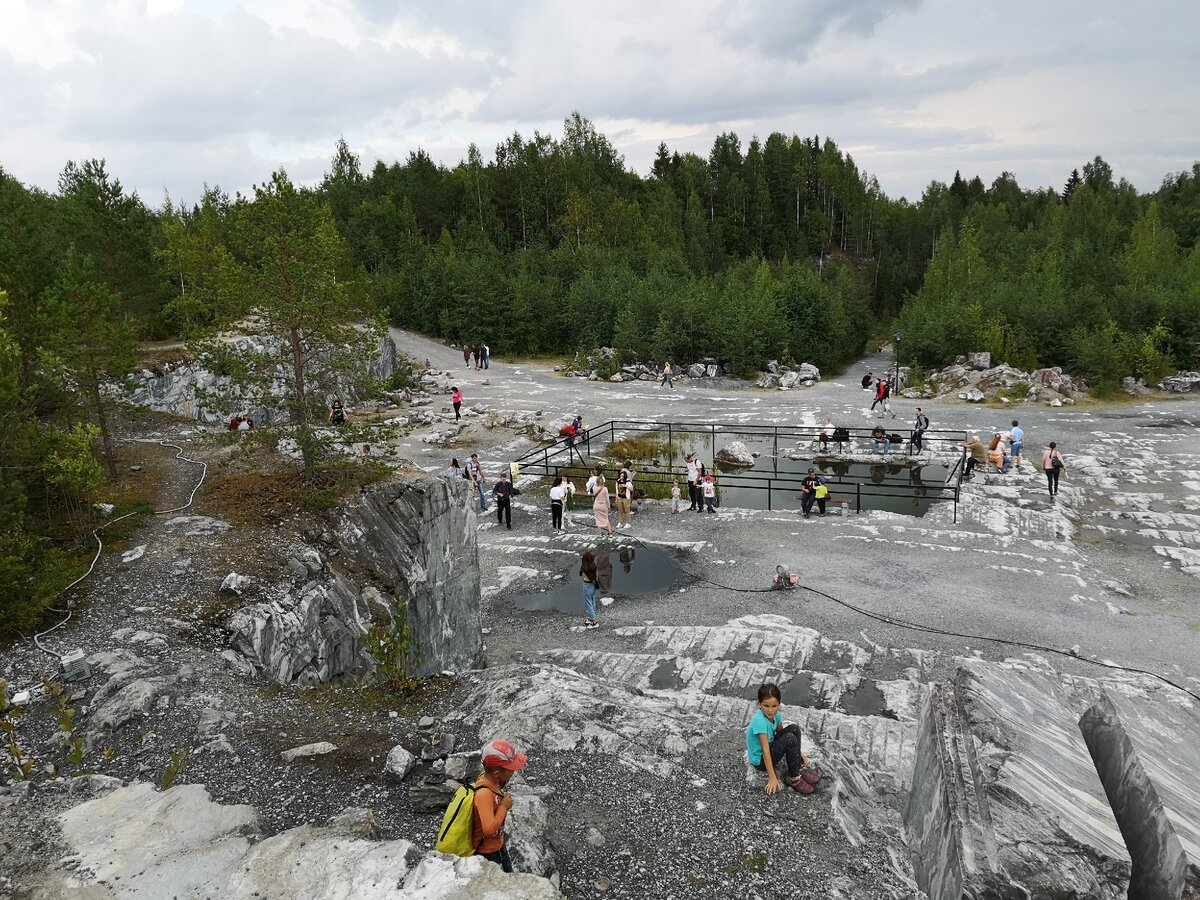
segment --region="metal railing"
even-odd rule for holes
[[[943,484],[932,487],[920,479],[912,479],[912,429],[887,429],[888,434],[899,434],[905,453],[883,456],[877,464],[886,467],[869,478],[849,477],[848,466],[865,462],[858,456],[848,459],[843,455],[846,447],[869,446],[875,427],[837,428],[837,432],[849,440],[833,441],[833,431],[827,431],[828,441],[820,442],[821,427],[761,425],[708,422],[657,422],[613,419],[573,437],[562,437],[543,447],[532,450],[515,461],[523,475],[555,477],[564,472],[573,477],[586,477],[593,466],[619,467],[624,460],[608,460],[603,454],[613,442],[639,433],[656,435],[665,442],[665,463],[657,459],[639,460],[637,484],[671,484],[682,472],[682,464],[674,464],[676,453],[690,448],[697,436],[702,438],[715,468],[722,437],[725,445],[740,438],[771,442],[771,471],[742,471],[726,468],[719,473],[719,486],[766,491],[766,509],[775,509],[775,498],[794,497],[805,475],[780,471],[781,448],[785,459],[810,458],[833,470],[833,476],[822,472],[830,492],[828,502],[852,504],[856,512],[862,512],[864,499],[909,499],[919,503],[953,502],[955,523],[965,463],[965,432],[948,430],[925,430],[922,445],[932,453],[940,449],[942,458],[953,455],[955,460]],[[906,472],[904,479],[891,477]]]

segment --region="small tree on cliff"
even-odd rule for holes
[[[379,337],[379,323],[368,302],[363,277],[351,268],[349,248],[335,226],[330,211],[311,195],[296,189],[282,170],[265,185],[255,187],[253,200],[239,197],[230,210],[227,252],[219,253],[219,277],[206,279],[211,286],[208,299],[216,310],[213,326],[262,337],[260,341],[236,341],[210,330],[207,340],[196,345],[210,370],[229,377],[239,404],[251,399],[256,406],[285,413],[294,430],[307,469],[311,474],[320,446],[312,431],[323,422],[329,397],[347,390],[365,376]]]

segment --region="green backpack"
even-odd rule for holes
[[[481,789],[473,785],[461,785],[455,792],[448,805],[444,815],[435,848],[438,851],[457,856],[468,857],[475,854],[476,846],[472,839],[473,821],[473,796],[475,791]]]

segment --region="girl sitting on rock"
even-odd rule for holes
[[[764,683],[758,690],[759,709],[752,718],[746,730],[747,758],[750,764],[769,775],[764,793],[774,795],[782,786],[776,770],[780,762],[786,760],[787,770],[786,783],[799,793],[811,794],[820,776],[803,770],[811,761],[801,753],[801,733],[798,725],[792,723],[784,726],[781,711],[781,691],[775,683]]]

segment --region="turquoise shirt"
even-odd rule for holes
[[[773,741],[777,729],[782,722],[782,712],[777,713],[774,720],[768,719],[760,708],[751,720],[746,731],[747,751],[749,762],[755,766],[761,765],[763,761],[762,745],[758,738],[758,734],[766,734],[768,741],[768,745]]]

